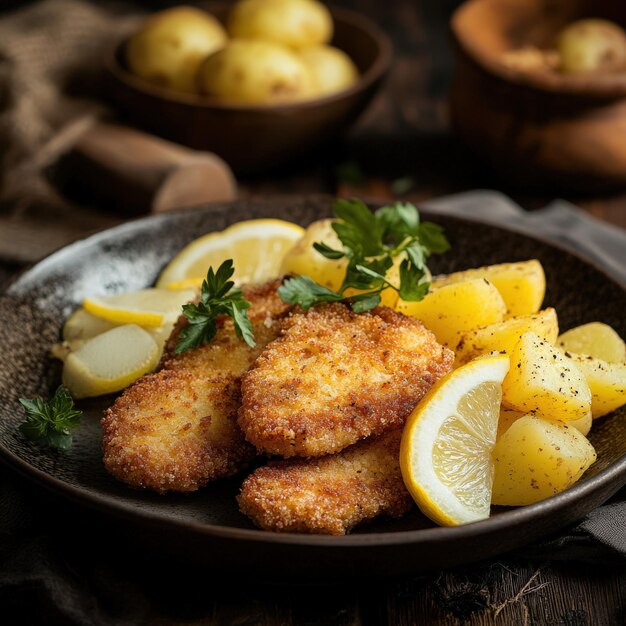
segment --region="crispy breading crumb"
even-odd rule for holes
[[[399,463],[400,429],[379,437],[366,440],[348,448],[338,454],[312,459],[293,459],[276,461],[257,469],[244,481],[238,500],[241,511],[252,519],[262,529],[281,532],[315,533],[337,535],[344,534],[358,524],[381,515],[400,517],[413,506],[413,502],[403,483]]]
[[[437,343],[434,335],[419,321],[383,307],[361,314],[354,313],[348,306],[336,303],[316,306],[306,312],[296,311],[286,317],[280,337],[266,347],[253,366],[242,378],[242,407],[239,412],[239,423],[249,441],[261,451],[286,457],[299,456],[319,456],[339,451],[365,437],[380,434],[403,425],[406,418],[433,383],[450,370],[455,354]]]

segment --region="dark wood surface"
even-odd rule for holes
[[[449,130],[446,95],[454,66],[446,22],[457,0],[344,0],[338,4],[365,12],[392,36],[397,56],[384,91],[345,140],[334,143],[328,150],[279,173],[240,181],[242,195],[321,192],[381,199],[400,197],[414,201],[475,188],[494,188],[506,192],[527,209],[538,208],[555,197],[568,198],[601,219],[626,228],[626,195],[578,198],[559,188],[538,198],[504,185],[455,139]],[[600,626],[626,623],[626,570],[623,566],[528,560],[516,555],[461,569],[398,581],[323,586],[255,584],[247,585],[210,584],[202,590],[206,600],[203,611],[189,610],[184,614],[184,624],[263,624],[269,626],[305,624],[344,625],[472,625],[547,624],[557,626]],[[84,207],[78,220],[43,224],[56,244],[124,219],[122,215]],[[180,624],[183,598],[165,598],[149,607],[147,624]],[[0,248],[0,290],[36,253],[13,256]],[[34,216],[19,232],[20,250],[40,250],[41,225]],[[12,222],[0,222],[6,235]]]

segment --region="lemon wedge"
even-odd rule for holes
[[[175,320],[181,312],[183,304],[193,299],[196,294],[195,290],[189,289],[174,291],[164,289],[150,288],[121,294],[105,296],[94,296],[86,298],[83,302],[84,309],[92,315],[107,321],[119,324],[135,324],[146,327],[159,327],[170,320]]]
[[[238,223],[220,232],[210,233],[191,242],[165,267],[156,284],[157,287],[174,289],[187,286],[200,286],[210,266],[216,269],[225,260],[232,258],[235,270],[234,279],[238,284],[257,283],[279,276],[281,264],[284,256],[304,234],[304,229],[295,224],[277,219],[255,219]]]
[[[449,526],[472,522],[489,517],[493,472],[491,452],[495,444],[502,392],[502,382],[509,369],[509,356],[497,354],[478,358],[455,370],[436,383],[418,405],[408,419],[403,432],[400,456],[401,470],[406,487],[423,513],[438,524]]]
[[[65,360],[62,377],[63,383],[75,398],[81,398],[97,396],[118,391],[125,388],[141,376],[149,372],[156,366],[159,356],[159,347],[148,332],[136,325],[130,324],[116,327],[88,340],[77,350],[69,354]]]

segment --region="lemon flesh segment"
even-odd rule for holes
[[[182,305],[195,298],[196,290],[189,289],[174,291],[166,289],[149,288],[141,290],[108,296],[94,296],[86,298],[83,302],[84,309],[89,313],[104,320],[118,324],[135,324],[146,327],[159,327],[165,323],[176,319],[182,312]]]
[[[93,397],[122,390],[141,376],[153,370],[157,364],[159,356],[159,348],[148,332],[136,325],[130,324],[117,327],[86,341],[78,350],[69,354],[65,360],[62,377],[64,383],[75,398]]]
[[[509,368],[508,355],[494,355],[476,359],[452,372],[435,384],[407,420],[402,438],[400,462],[404,482],[422,512],[438,524],[449,526],[481,520],[489,517],[493,470],[491,453],[496,441],[501,398],[501,384]]]
[[[568,330],[559,336],[556,344],[561,350],[578,354],[585,354],[610,363],[626,363],[626,343],[611,326],[598,322],[593,322]]]
[[[240,222],[222,231],[205,235],[193,241],[180,251],[161,273],[155,286],[159,288],[174,288],[178,285],[198,285],[206,275],[209,267],[218,268],[225,260],[232,259],[235,270],[233,278],[237,284],[259,283],[279,276],[281,264],[284,256],[304,234],[304,229],[296,224],[276,219],[257,219]]]

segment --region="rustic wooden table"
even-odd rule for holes
[[[397,0],[383,3],[378,0],[343,0],[337,3],[370,14],[392,36],[396,55],[391,75],[381,95],[345,140],[336,143],[327,151],[278,174],[240,181],[242,194],[249,197],[258,194],[323,192],[380,199],[400,197],[418,202],[431,197],[477,188],[495,188],[507,193],[529,210],[545,204],[551,197],[532,197],[503,185],[454,139],[448,128],[446,93],[454,66],[448,38],[447,20],[458,0]],[[456,570],[437,572],[428,576],[381,583],[333,586],[311,586],[258,584],[233,587],[219,584],[206,588],[206,612],[184,616],[187,624],[264,624],[268,626],[304,624],[353,625],[400,624],[458,625],[539,624],[570,626],[599,626],[626,623],[626,567],[565,562],[527,561],[520,557],[507,557]],[[598,198],[569,197],[566,190],[555,190],[553,196],[565,197],[602,219],[626,228],[626,195]],[[6,258],[0,248],[0,289],[23,265]],[[175,615],[156,604],[150,609],[152,619],[145,623],[164,624],[177,623]],[[74,227],[59,225],[54,234],[61,240],[79,235]],[[20,233],[22,246],[37,245],[27,231]],[[101,223],[102,215],[94,212],[94,226]]]

